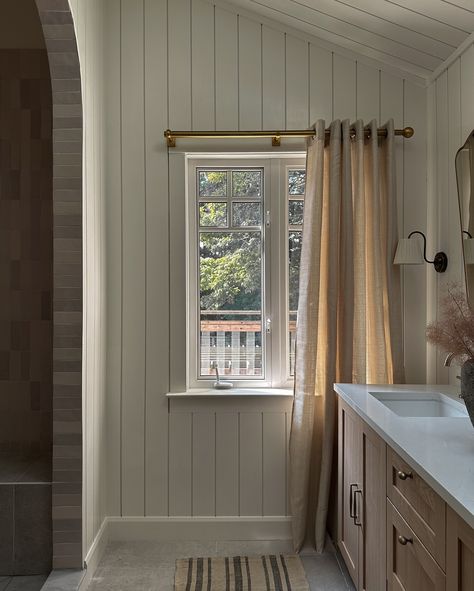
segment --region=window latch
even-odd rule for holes
[[[270,227],[271,218],[270,214],[270,210],[268,210],[267,209],[265,218],[266,222],[266,226],[269,227]]]
[[[266,318],[265,325],[266,329],[266,333],[269,334],[271,333],[271,318]]]

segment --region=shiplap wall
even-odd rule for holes
[[[105,302],[105,209],[104,140],[105,125],[103,40],[104,22],[104,0],[70,0],[76,32],[80,60],[83,101],[84,150],[83,167],[83,223],[84,265],[83,288],[83,461],[83,554],[85,558],[106,516],[106,439],[105,418],[106,414],[105,383],[106,358],[105,353],[106,323]]]
[[[305,128],[318,118],[376,118],[382,122],[393,116],[397,128],[411,123],[417,131],[412,141],[397,140],[398,182],[401,233],[426,227],[426,89],[400,77],[322,47],[304,35],[287,34],[279,24],[273,26],[201,0],[106,0],[106,145],[105,170],[107,190],[107,438],[107,507],[109,516],[283,515],[287,513],[286,453],[290,409],[288,400],[168,402],[165,394],[169,389],[170,345],[185,316],[184,294],[176,294],[175,273],[185,274],[184,262],[170,260],[169,216],[184,210],[184,191],[175,190],[179,172],[176,158],[169,158],[162,135],[164,129],[228,129]],[[425,275],[407,268],[404,281],[406,365],[409,381],[425,381]],[[174,360],[170,371],[185,374],[185,358]],[[173,180],[170,210],[169,179]]]
[[[451,282],[462,282],[463,277],[460,224],[455,169],[455,155],[474,128],[474,45],[470,44],[458,58],[431,83],[429,90],[431,133],[430,140],[431,152],[430,183],[430,202],[431,206],[429,211],[430,233],[433,237],[431,244],[433,249],[445,251],[449,258],[448,270],[442,275],[432,276],[429,286],[429,294],[432,303],[429,308],[430,319],[435,319],[439,314],[439,304],[445,292],[446,285]],[[457,383],[456,376],[460,369],[454,367],[449,371],[443,367],[443,351],[436,354],[431,350],[429,373],[430,382],[443,383],[449,382]]]

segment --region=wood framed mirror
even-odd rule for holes
[[[455,163],[458,197],[460,216],[463,259],[463,266],[465,274],[465,282],[468,302],[474,309],[474,129],[456,154]]]

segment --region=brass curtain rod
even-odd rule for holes
[[[315,134],[315,129],[275,131],[202,131],[173,131],[168,129],[164,133],[164,137],[166,138],[168,147],[172,148],[176,147],[176,139],[193,138],[205,139],[218,138],[225,139],[248,138],[272,138],[272,146],[281,146],[281,138],[313,137]],[[406,127],[402,129],[394,129],[395,136],[401,136],[405,138],[411,138],[414,134],[414,129],[411,127]],[[384,128],[379,128],[377,131],[379,137],[387,137],[387,130]],[[326,128],[325,133],[326,137],[330,137],[330,130]],[[367,129],[365,133],[369,133]]]

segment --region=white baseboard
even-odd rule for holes
[[[109,538],[109,533],[108,518],[105,518],[84,560],[85,573],[78,588],[78,591],[83,591],[87,589],[105,551]]]
[[[204,540],[229,541],[250,540],[272,540],[291,539],[291,517],[107,517],[108,539],[112,541],[160,541],[181,540],[185,541]]]

